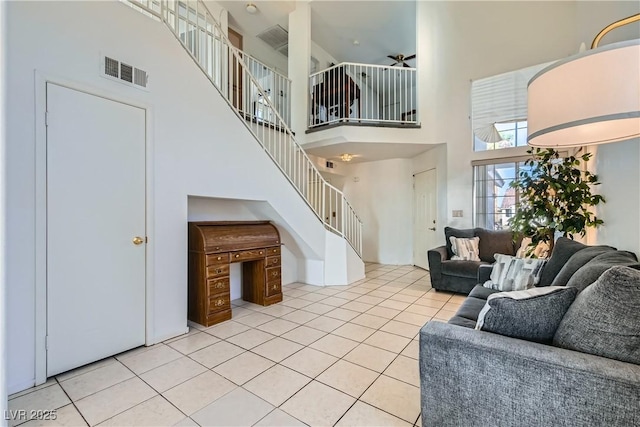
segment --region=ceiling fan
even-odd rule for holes
[[[409,67],[411,66],[406,63],[406,61],[416,58],[416,54],[411,55],[406,57],[402,54],[398,54],[394,56],[392,55],[388,55],[387,57],[394,60],[395,61],[392,65],[391,63],[390,66],[394,66],[398,64],[402,64],[403,67]]]

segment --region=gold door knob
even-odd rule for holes
[[[139,245],[143,243],[144,243],[144,238],[140,237],[141,236],[137,236],[133,238],[132,241],[135,245]]]

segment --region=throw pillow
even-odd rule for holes
[[[499,253],[499,254],[514,255],[515,251],[514,236],[511,230],[491,230],[480,228],[475,228],[475,236],[479,237],[482,244],[480,248],[479,255],[480,260],[487,262],[494,262],[494,254]]]
[[[608,246],[589,246],[579,251],[572,255],[564,266],[560,270],[552,282],[550,286],[566,286],[569,281],[576,271],[596,256],[609,251],[615,251],[615,248]]]
[[[541,242],[530,252],[530,246],[532,242],[530,237],[523,238],[520,246],[516,253],[516,257],[521,258],[531,257],[534,258],[547,258],[549,254],[549,247],[547,243]]]
[[[562,320],[553,339],[553,344],[560,347],[640,365],[640,271],[624,266],[614,266],[602,274],[598,280],[580,293]]]
[[[640,270],[640,265],[635,254],[627,251],[610,251],[596,256],[586,264],[575,272],[567,283],[567,286],[576,287],[580,292],[593,283],[607,270],[613,266],[618,265],[623,265]]]
[[[472,229],[458,229],[450,227],[445,227],[444,230],[446,247],[449,260],[454,255],[452,250],[450,237],[452,236],[458,238],[471,238],[475,237],[474,230]]]
[[[549,286],[558,273],[573,254],[587,247],[587,246],[581,243],[577,242],[565,237],[559,237],[556,241],[550,257],[543,271],[539,282],[537,286]]]
[[[510,337],[541,343],[550,343],[567,310],[576,297],[577,292],[576,288],[558,287],[546,287],[544,288],[535,288],[521,291],[505,292],[496,293],[489,296],[486,303],[478,317],[476,329],[491,332]]]
[[[490,280],[484,283],[483,286],[489,288],[502,291],[515,291],[527,289],[534,286],[539,280],[542,269],[546,262],[544,259],[522,258],[500,254],[495,254],[496,261],[491,272]]]
[[[479,251],[479,237],[467,238],[458,238],[451,236],[450,239],[453,256],[450,258],[453,260],[460,260],[481,261],[478,255]]]

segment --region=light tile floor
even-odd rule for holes
[[[264,307],[238,300],[233,301],[233,319],[208,328],[192,327],[189,333],[150,347],[141,347],[49,379],[46,384],[9,396],[9,414],[19,410],[57,410],[57,420],[12,420],[9,425],[32,425],[232,426],[373,426],[412,426],[420,423],[420,399],[418,369],[418,334],[420,327],[429,321],[447,321],[464,301],[464,297],[431,290],[428,272],[411,266],[395,266],[366,263],[366,278],[348,286],[319,287],[297,283],[284,286],[284,302]]]

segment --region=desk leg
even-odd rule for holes
[[[265,259],[243,262],[242,268],[243,272],[242,277],[242,299],[249,302],[260,305],[264,305],[265,279]]]

